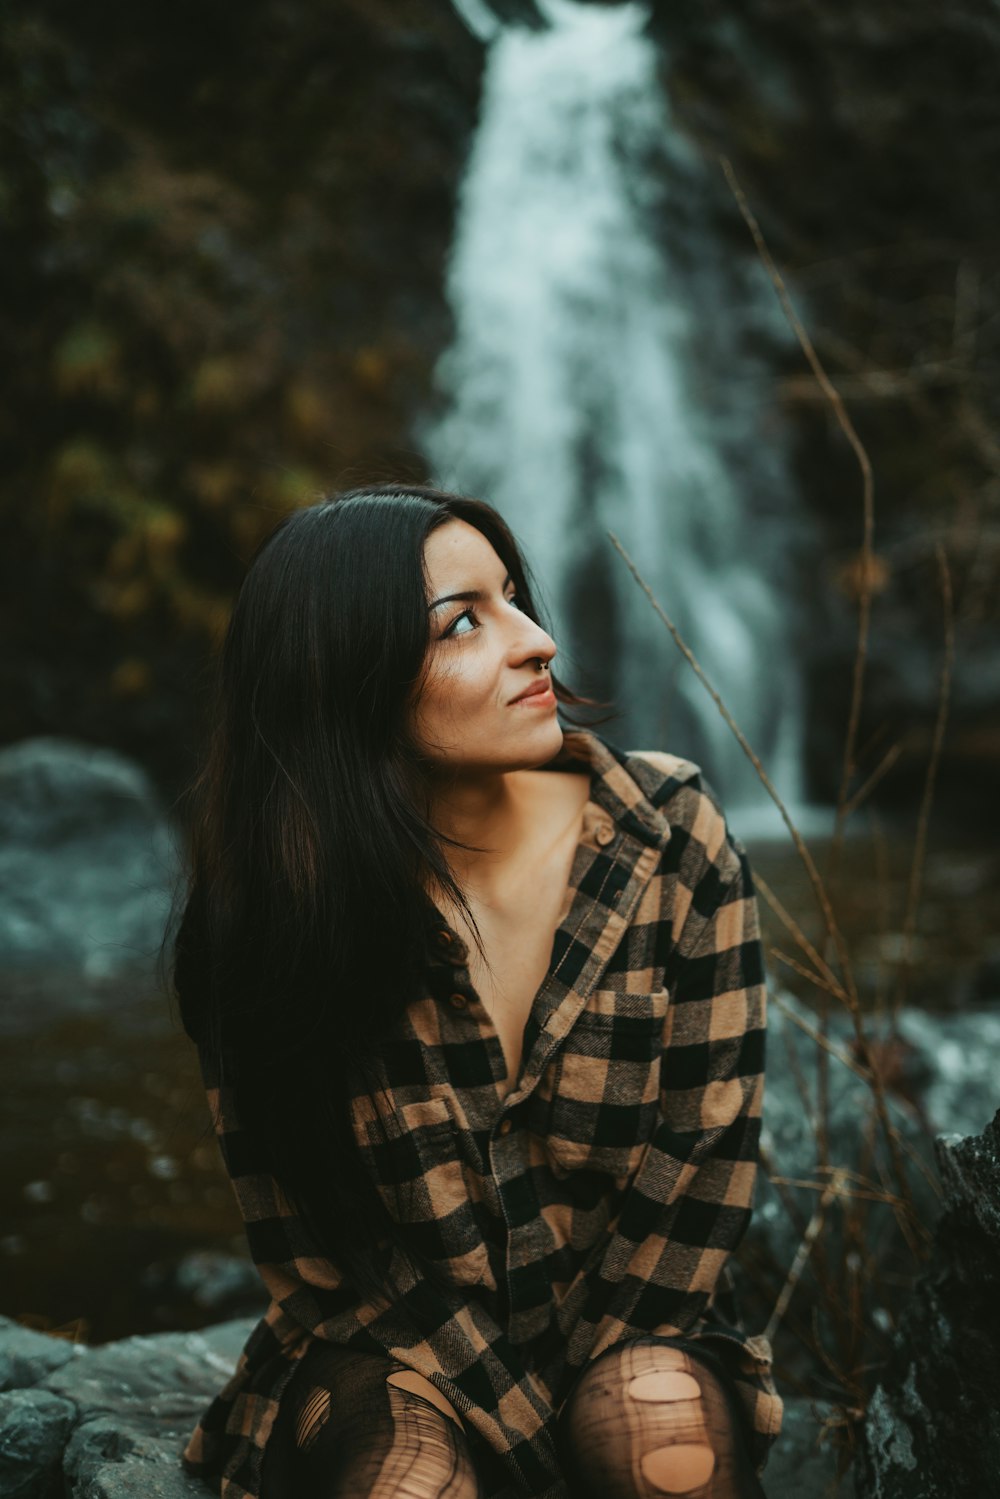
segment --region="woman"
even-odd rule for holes
[[[582,704],[550,671],[557,648],[539,621],[524,563],[509,529],[487,503],[422,487],[388,485],[350,491],[283,520],[255,555],[233,612],[222,656],[212,748],[195,790],[190,882],[173,972],[185,1028],[197,1045],[212,1115],[270,1306],[185,1449],[185,1463],[229,1499],[473,1499],[626,1499],[681,1492],[695,1499],[749,1499],[783,1417],[766,1340],[741,1329],[727,1263],[751,1216],[764,1079],[765,986],[750,866],[696,764],[664,752],[624,753],[590,729],[562,729],[556,706]]]

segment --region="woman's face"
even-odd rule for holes
[[[552,637],[522,612],[503,563],[483,533],[463,520],[453,519],[436,528],[426,540],[424,558],[427,575],[430,643],[424,684],[414,710],[414,727],[421,746],[431,760],[456,772],[502,771],[541,766],[559,752],[563,737],[552,692],[517,702],[512,700],[542,677],[538,658],[549,664],[557,652]],[[478,593],[478,599],[454,599],[452,595]]]

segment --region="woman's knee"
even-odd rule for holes
[[[604,1352],[581,1376],[560,1417],[560,1432],[567,1465],[582,1483],[584,1493],[603,1493],[609,1499],[652,1499],[664,1494],[686,1495],[690,1499],[727,1499],[760,1492],[748,1473],[730,1395],[712,1369],[683,1348],[664,1343],[635,1340]]]
[[[481,1499],[481,1490],[462,1423],[448,1401],[427,1381],[398,1361],[345,1348],[311,1348],[284,1395],[265,1464],[265,1498],[306,1491],[317,1499]]]

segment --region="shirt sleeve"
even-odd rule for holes
[[[665,920],[672,923],[673,939],[667,973],[670,998],[664,1029],[660,1079],[660,1117],[624,1203],[594,1283],[587,1318],[593,1333],[587,1358],[640,1331],[681,1337],[695,1332],[729,1258],[740,1245],[752,1216],[764,1092],[766,1013],[764,962],[755,892],[745,848],[730,832],[718,801],[704,783],[689,790],[683,828],[676,833],[684,845]]]
[[[276,1413],[276,1403],[302,1353],[314,1337],[396,1359],[427,1378],[452,1404],[482,1443],[478,1460],[490,1463],[491,1492],[501,1495],[530,1492],[548,1499],[567,1499],[555,1449],[551,1395],[541,1380],[528,1369],[506,1335],[478,1300],[415,1277],[395,1254],[390,1264],[402,1290],[398,1300],[374,1302],[357,1295],[319,1248],[270,1175],[256,1168],[245,1136],[237,1127],[227,1090],[208,1087],[208,1096],[223,1155],[244,1220],[251,1254],[272,1303],[251,1337],[234,1375],[189,1442],[185,1457],[190,1472],[224,1471],[223,1496],[256,1492],[264,1444]]]

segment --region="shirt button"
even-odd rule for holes
[[[500,1124],[498,1128],[498,1133],[502,1136],[509,1134],[513,1123],[511,1118],[507,1116]]]
[[[595,835],[597,843],[602,847],[608,845],[613,839],[615,835],[614,829],[612,825],[608,823],[600,823],[597,828]]]
[[[467,1007],[469,1001],[466,995],[457,992],[450,995],[449,1000],[450,1005],[457,1009],[463,1009]]]

